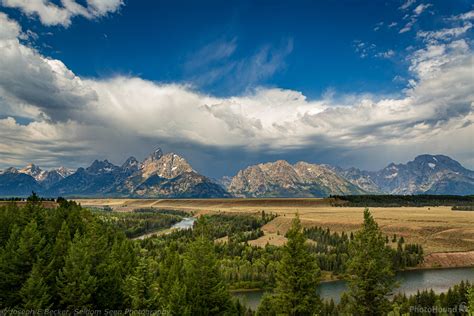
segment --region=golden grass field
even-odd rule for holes
[[[137,208],[175,209],[193,212],[198,216],[204,214],[220,212],[233,213],[258,213],[262,211],[277,213],[278,217],[263,227],[266,235],[251,243],[262,246],[267,243],[280,245],[285,242],[284,235],[290,225],[292,218],[298,213],[304,226],[314,226],[329,227],[331,231],[344,232],[356,231],[362,222],[363,207],[331,207],[331,199],[175,199],[79,199],[78,202],[85,206],[109,206],[117,211],[130,211]],[[438,207],[375,207],[370,209],[377,222],[385,234],[403,236],[408,243],[418,243],[423,245],[426,254],[441,252],[459,252],[474,251],[474,212],[464,211],[453,211],[447,205]],[[474,257],[464,256],[462,261],[471,260],[474,266]]]

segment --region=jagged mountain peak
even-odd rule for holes
[[[163,155],[163,152],[161,148],[157,148],[144,159],[143,163],[147,163],[159,160]]]
[[[87,168],[85,170],[90,173],[96,174],[103,173],[110,173],[115,171],[120,168],[119,167],[113,164],[106,159],[102,161],[98,160],[94,160],[92,164]]]
[[[363,193],[363,191],[331,170],[323,166],[309,163],[301,161],[293,165],[283,159],[278,161],[255,165],[239,171],[229,184],[228,188],[230,192],[238,196],[253,197],[317,197],[326,196],[330,194],[354,194]]]
[[[25,167],[19,170],[20,174],[21,173],[27,174],[38,180],[37,178],[43,173],[43,170],[38,166],[32,163],[30,163]]]
[[[185,172],[190,172],[195,171],[186,160],[182,157],[174,153],[167,153],[163,155],[160,148],[158,150],[154,152],[156,155],[152,154],[141,163],[140,167],[141,177],[143,178],[147,178],[150,176],[155,174],[163,178],[173,178]]]
[[[457,161],[445,155],[438,155],[424,154],[416,157],[405,164],[401,163],[399,164],[391,163],[384,168],[378,171],[356,171],[348,169],[342,170],[333,169],[354,184],[358,185],[366,190],[370,192],[394,194],[457,194],[462,195],[474,193],[474,172],[465,168]]]
[[[74,171],[65,167],[61,166],[61,167],[54,169],[60,176],[64,178],[72,174]]]
[[[6,169],[3,172],[3,174],[15,174],[19,173],[18,169],[17,169],[14,167],[10,167]]]
[[[138,160],[135,157],[131,156],[122,164],[121,169],[127,172],[133,173],[139,170],[140,164]]]
[[[460,163],[453,159],[447,156],[443,155],[436,155],[424,154],[416,157],[412,162],[408,162],[407,164],[413,163],[414,164],[423,165],[427,165],[432,169],[437,166],[440,168],[462,169],[467,170]]]

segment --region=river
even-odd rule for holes
[[[170,228],[172,229],[189,229],[193,228],[194,223],[196,220],[196,218],[192,217],[188,217],[184,218],[179,222],[175,224]]]
[[[466,280],[474,283],[474,268],[450,268],[448,269],[414,270],[398,272],[396,277],[400,285],[397,292],[404,292],[408,295],[414,294],[419,290],[432,289],[437,293],[446,292],[449,288]],[[317,289],[323,299],[332,299],[338,303],[342,293],[347,290],[346,281],[338,281],[324,282],[319,285]],[[255,310],[259,303],[264,291],[259,290],[253,291],[234,292],[233,295],[237,297],[246,305]]]

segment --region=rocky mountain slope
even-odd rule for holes
[[[332,168],[335,172],[352,183],[362,188],[368,192],[376,193],[399,194],[450,194],[463,195],[474,194],[474,171],[465,168],[458,162],[447,156],[441,155],[425,155],[417,156],[414,160],[404,164],[397,164],[391,163],[386,167],[378,171],[363,171],[353,168],[347,169],[343,169],[335,167]]]
[[[233,178],[223,178],[219,183],[196,172],[184,158],[174,153],[165,154],[158,148],[141,162],[133,157],[128,158],[120,167],[108,161],[94,161],[88,168],[80,168],[73,172],[65,168],[44,170],[33,164],[21,169],[9,168],[0,172],[0,196],[25,196],[35,191],[44,196],[52,197],[63,196],[89,196],[128,197],[211,198],[236,196],[237,197],[319,197],[331,195],[370,194],[442,194],[463,195],[474,194],[474,171],[465,168],[455,160],[443,155],[421,155],[406,164],[391,164],[378,171],[366,171],[355,168],[345,169],[328,165],[322,165],[299,162],[293,165],[283,160],[250,166],[240,171]]]
[[[366,192],[357,186],[351,183],[328,168],[321,165],[311,164],[304,162],[299,162],[294,165],[289,164],[287,161],[280,160],[275,162],[260,164],[252,166],[238,172],[233,178],[228,187],[229,192],[236,196],[247,197],[320,197],[332,194],[362,194]]]
[[[21,173],[15,168],[8,168],[0,173],[0,196],[25,196],[31,194],[32,191],[38,191],[41,187],[39,183],[31,176],[25,173]]]
[[[36,166],[31,164],[20,170],[11,167],[0,174],[0,196],[21,196],[28,195],[34,190],[41,195],[50,197],[65,196],[90,197],[95,196],[124,197],[150,197],[197,198],[230,197],[229,193],[221,186],[208,178],[197,173],[184,158],[172,153],[165,154],[158,148],[141,162],[133,157],[128,158],[120,167],[106,160],[102,161],[96,160],[87,168],[79,168],[73,173],[64,168],[45,171]]]

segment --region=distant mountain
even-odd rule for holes
[[[127,179],[116,186],[112,191],[122,195],[126,195],[138,197],[147,197],[202,198],[230,197],[229,193],[217,183],[208,178],[197,173],[185,159],[177,154],[171,153],[163,154],[160,148],[148,156],[142,163],[134,164],[134,170]],[[134,161],[133,156],[126,161]]]
[[[49,188],[66,177],[72,174],[74,172],[66,168],[62,167],[55,169],[47,170],[43,170],[39,167],[34,164],[28,164],[25,168],[19,169],[18,172],[21,173],[26,174],[32,177],[44,188]]]
[[[333,167],[334,171],[355,185],[359,186],[368,192],[376,193],[399,194],[437,194],[460,195],[474,194],[474,171],[465,168],[458,162],[447,156],[441,155],[430,155],[426,154],[418,156],[412,161],[405,164],[397,164],[391,163],[386,167],[378,171],[363,171],[354,168],[344,169]]]
[[[38,191],[41,187],[38,183],[33,177],[29,175],[24,173],[20,173],[17,169],[13,168],[9,168],[0,173],[0,196],[25,196],[31,194],[32,191]]]
[[[102,161],[96,160],[87,168],[78,168],[76,172],[51,186],[44,194],[50,196],[100,196],[105,195],[113,189],[116,183],[125,180],[127,176],[123,169],[111,163],[107,160]]]
[[[157,149],[141,162],[133,157],[128,158],[121,166],[116,166],[107,160],[101,161],[96,160],[87,168],[79,168],[76,172],[50,187],[44,194],[50,196],[99,196],[124,197],[200,198],[229,197],[229,193],[219,185],[208,178],[197,173],[183,157],[173,153],[163,154],[162,149]]]
[[[229,192],[237,196],[246,197],[320,197],[327,196],[331,194],[364,194],[365,191],[345,179],[332,170],[324,166],[315,164],[311,164],[304,162],[299,162],[294,165],[289,164],[287,161],[279,160],[279,161],[255,165],[247,168],[238,172],[228,186]]]
[[[203,198],[238,197],[321,197],[331,195],[377,194],[434,194],[463,195],[474,194],[474,171],[465,168],[458,162],[444,155],[421,155],[406,164],[391,164],[378,171],[366,171],[355,168],[345,169],[329,165],[300,162],[293,165],[283,160],[250,166],[240,171],[232,178],[224,177],[220,180],[214,180],[197,173],[184,158],[174,153],[165,154],[158,148],[141,162],[133,157],[128,158],[120,167],[106,160],[95,160],[88,168],[79,168],[74,172],[63,167],[46,171],[31,163],[22,169],[10,168],[0,172],[0,196],[27,196],[33,191],[48,197],[66,196],[93,197]]]

